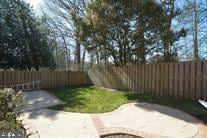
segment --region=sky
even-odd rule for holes
[[[38,11],[39,6],[43,3],[43,0],[24,0],[31,5],[31,7],[32,5],[34,9],[37,13]]]

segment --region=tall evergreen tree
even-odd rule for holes
[[[48,29],[44,26],[43,22],[36,17],[34,15],[32,8],[22,0],[2,0],[0,3],[0,32],[1,30],[0,39],[0,68],[9,69],[9,68],[18,69],[26,69],[30,70],[34,67],[37,71],[41,67],[46,67],[54,68],[54,63],[52,49],[49,44]]]

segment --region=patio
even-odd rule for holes
[[[137,136],[144,137],[191,137],[202,138],[207,137],[207,129],[205,125],[201,122],[195,118],[181,111],[168,107],[155,104],[141,103],[132,103],[123,105],[116,110],[108,113],[95,114],[77,113],[58,111],[47,109],[44,107],[50,106],[47,101],[60,101],[50,94],[44,91],[38,91],[44,94],[39,95],[41,98],[34,97],[32,92],[27,93],[28,97],[32,97],[36,99],[42,99],[41,105],[39,102],[33,102],[31,106],[37,107],[32,112],[31,108],[27,108],[30,110],[21,113],[21,118],[35,126],[41,138],[60,138],[67,137],[72,138],[76,137],[93,138],[110,134],[119,133],[124,133]],[[32,99],[30,98],[28,102],[30,103]]]

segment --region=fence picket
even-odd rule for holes
[[[112,83],[114,88],[117,88],[129,90],[140,93],[141,92],[150,92],[155,93],[161,95],[167,95],[172,96],[176,98],[198,99],[200,98],[207,99],[207,61],[189,61],[191,62],[169,63],[154,64],[146,65],[138,65],[132,66],[132,65],[125,67],[112,67],[113,72],[102,74],[104,73],[100,73],[100,68],[105,71],[104,67],[99,67],[91,69],[94,70],[88,74],[94,74],[89,76],[93,78],[92,81],[96,79],[96,85],[104,87],[111,87]],[[106,80],[102,78],[106,78],[106,74],[111,76]],[[101,84],[101,80],[105,85]],[[92,73],[96,71],[98,73]],[[101,75],[95,75],[99,73]],[[113,78],[116,77],[116,79]],[[116,81],[116,83],[113,82]]]
[[[88,83],[88,77],[85,72],[71,72],[69,73],[65,71],[0,71],[0,87],[5,86],[5,85],[9,87],[9,86],[14,85],[31,82],[41,80],[41,88],[50,88],[66,86],[71,85],[82,85]],[[69,81],[68,79],[70,78],[71,80]],[[72,76],[69,75],[73,74],[72,75]]]

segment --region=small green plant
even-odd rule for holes
[[[3,89],[0,89],[0,130],[16,130],[22,127],[21,122],[20,120],[17,120],[17,114],[14,110],[15,108],[23,102],[23,96],[22,92],[16,92],[12,89],[7,88]]]

